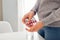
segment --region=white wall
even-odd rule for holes
[[[23,12],[24,6],[24,1],[26,0],[18,0],[18,31],[24,31],[24,27],[25,27],[23,23],[22,22],[22,18],[24,14],[24,10]]]
[[[18,18],[17,5],[17,0],[3,0],[3,20],[6,21],[7,21],[12,25],[13,31],[18,31]]]

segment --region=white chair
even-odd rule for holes
[[[2,33],[13,32],[11,26],[8,22],[4,21],[0,21],[0,33]]]

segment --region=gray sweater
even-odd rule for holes
[[[37,0],[37,2],[33,8],[32,7],[32,11],[37,12],[38,16],[40,21],[44,22],[44,26],[59,27],[60,27],[60,0]]]

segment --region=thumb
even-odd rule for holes
[[[29,17],[29,22],[32,18],[33,17]]]

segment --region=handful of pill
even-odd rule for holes
[[[30,20],[26,19],[25,22],[28,27],[32,27],[31,26],[36,24],[37,20],[36,22],[35,18],[33,18],[29,21]]]

